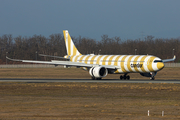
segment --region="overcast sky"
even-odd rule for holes
[[[180,37],[180,0],[0,0],[0,37],[4,34],[12,34],[14,38],[20,35],[25,36],[42,35],[47,37],[52,34],[61,33],[65,29],[69,30],[71,36],[77,37],[79,36],[100,40],[102,35],[106,33],[109,37],[113,37],[117,36],[123,39],[136,39],[151,35],[157,38],[175,38]]]

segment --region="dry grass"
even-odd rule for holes
[[[0,78],[53,78],[62,79],[66,78],[71,79],[75,78],[76,79],[89,79],[91,78],[89,74],[89,72],[76,68],[39,68],[1,68],[0,71]],[[180,74],[179,76],[180,70],[180,68],[164,68],[164,69],[158,72],[156,76],[156,79],[180,79]],[[131,79],[150,79],[142,76],[138,73],[130,73]],[[120,74],[109,74],[103,79],[119,79]]]
[[[135,119],[139,120],[150,119],[180,119],[180,98],[179,94],[180,90],[180,84],[139,84],[105,83],[22,83],[0,82],[0,119],[59,119],[108,119],[106,120],[113,119]],[[57,68],[21,68],[17,69],[0,69],[0,78],[45,78],[72,79],[70,78],[79,79],[90,79],[89,73],[85,71],[79,69],[73,68],[69,69]],[[179,74],[180,68],[165,68],[157,74],[156,79],[180,79]],[[147,79],[137,74],[130,74],[132,79]],[[120,75],[109,75],[103,79],[118,79]],[[165,111],[165,117],[160,116],[162,111]],[[147,116],[147,111],[150,110],[150,117]]]
[[[106,83],[9,83],[11,82],[5,83],[1,82],[0,85],[0,119],[84,119],[135,119],[139,120],[148,119],[180,119],[180,95],[179,97],[180,88],[179,84],[128,84]],[[160,116],[162,111],[165,111],[165,117]],[[150,117],[147,116],[147,111],[150,110]]]

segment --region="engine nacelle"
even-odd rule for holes
[[[97,67],[92,67],[89,71],[89,73],[92,77],[99,78],[105,77],[107,75],[108,71],[105,67],[99,66]]]
[[[156,72],[151,72],[149,73],[140,73],[140,75],[147,77],[153,77],[158,73]]]

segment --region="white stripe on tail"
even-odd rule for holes
[[[77,55],[81,55],[81,54],[77,49],[74,44],[69,34],[68,30],[64,30],[63,32],[66,46],[68,56],[69,55],[70,56],[74,55],[72,56]]]

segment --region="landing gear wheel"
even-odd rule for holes
[[[123,77],[125,81],[127,77],[127,76],[125,74]]]
[[[120,77],[120,80],[124,79],[123,78],[122,74]]]
[[[101,80],[102,78],[91,77],[93,81],[94,80]]]
[[[126,76],[127,74],[126,74],[122,76],[121,74],[120,79],[120,80],[124,80],[122,79],[127,80],[125,79],[129,80],[130,78],[129,74],[128,76]]]
[[[126,78],[128,81],[130,78],[129,74]]]
[[[155,80],[155,77],[151,77],[150,80]]]

